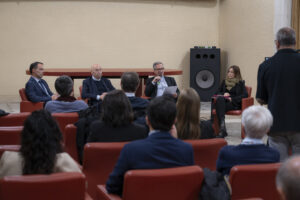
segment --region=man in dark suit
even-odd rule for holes
[[[279,162],[279,153],[276,149],[266,146],[262,140],[269,130],[272,124],[273,119],[271,114],[269,110],[262,106],[252,106],[243,111],[242,116],[242,124],[245,131],[246,137],[240,145],[235,146],[229,145],[224,147],[220,150],[217,162],[217,170],[224,175],[229,175],[231,168],[236,165],[254,164],[267,163],[272,163]]]
[[[168,77],[164,76],[164,66],[162,62],[157,62],[153,63],[153,68],[155,76],[153,77],[148,79],[146,83],[145,94],[147,96],[153,98],[163,95],[166,88],[172,86],[177,86],[175,79],[172,77]],[[177,98],[179,94],[179,92],[178,87],[175,94],[172,94],[174,98]]]
[[[88,104],[90,105],[94,105],[98,103],[99,101],[103,99],[107,92],[111,91],[115,89],[109,80],[103,77],[102,76],[102,67],[98,64],[93,64],[91,67],[91,77],[89,77],[83,81],[82,91],[81,95],[83,99],[88,99]]]
[[[146,109],[149,103],[150,102],[146,99],[141,98],[135,96],[135,93],[140,83],[138,74],[135,72],[124,72],[121,77],[121,87],[125,94],[128,98],[131,104],[134,114],[134,118],[135,122],[140,124],[142,125],[146,125],[145,122]]]
[[[30,66],[29,70],[31,74],[30,78],[26,84],[25,89],[26,95],[29,100],[33,102],[46,102],[51,100],[55,100],[57,97],[57,95],[54,95],[49,88],[49,87],[46,81],[42,79],[44,70],[43,65],[43,63],[39,62],[35,62],[30,65]]]
[[[126,171],[136,169],[154,169],[175,167],[192,165],[194,164],[193,151],[192,146],[184,142],[173,137],[170,133],[176,134],[175,122],[176,114],[176,106],[173,100],[164,96],[153,99],[150,103],[147,109],[147,115],[146,120],[150,129],[149,136],[145,139],[132,142],[124,146],[117,163],[106,184],[106,188],[109,193],[113,193],[121,195],[122,193],[123,182]]]
[[[274,118],[274,122],[269,134],[269,145],[277,149],[280,153],[280,159],[283,160],[287,158],[289,154],[289,150],[292,149],[292,152],[297,154],[300,153],[300,125],[299,121],[300,111],[300,92],[299,88],[300,82],[300,54],[295,49],[296,44],[295,31],[291,28],[286,27],[281,29],[277,32],[275,42],[277,50],[276,54],[262,63],[259,67],[257,81],[257,90],[256,97],[258,102],[262,104],[268,104],[268,107]]]

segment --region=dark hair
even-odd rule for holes
[[[121,86],[123,91],[126,92],[135,92],[139,84],[139,75],[135,72],[124,72],[121,77]]]
[[[295,45],[296,43],[296,39],[295,32],[292,28],[288,27],[283,27],[285,28],[282,28],[278,31],[276,35],[276,39],[280,45],[281,46],[288,46]]]
[[[73,88],[73,82],[71,78],[68,76],[65,75],[58,77],[55,82],[55,88],[58,93],[61,97],[65,97],[70,96],[71,92],[72,94]]]
[[[21,134],[21,145],[20,152],[23,158],[23,174],[49,174],[53,172],[56,160],[56,154],[62,152],[62,148],[61,144],[62,140],[62,133],[61,133],[57,123],[48,111],[44,110],[40,110],[38,111],[34,111],[25,121],[23,130]]]
[[[147,113],[148,119],[153,129],[158,130],[165,131],[169,131],[174,123],[176,116],[176,105],[174,101],[169,97],[165,96],[161,96],[153,99],[150,103],[147,109]]]
[[[41,62],[35,62],[31,64],[29,68],[30,74],[32,74],[32,70],[37,68],[38,64],[44,64]]]
[[[118,127],[130,124],[133,120],[133,113],[131,105],[128,98],[127,97],[123,91],[119,90],[114,90],[112,91],[107,93],[107,94],[104,98],[102,106],[102,119],[105,124],[114,127]]]
[[[233,69],[235,76],[235,78],[239,79],[240,82],[242,79],[242,78],[239,66],[235,65],[233,65],[229,67],[228,70],[229,71],[231,69]]]
[[[199,124],[200,120],[200,98],[197,92],[192,88],[188,88],[181,91],[181,92],[177,102],[176,109],[177,107],[177,119],[176,126],[177,130],[178,138],[183,139],[200,139],[201,135],[201,132]]]
[[[155,70],[156,69],[156,65],[162,64],[162,65],[164,64],[160,61],[157,61],[153,63],[153,69]]]

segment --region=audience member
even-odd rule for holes
[[[147,109],[146,121],[150,129],[149,136],[145,139],[132,142],[124,146],[117,163],[106,184],[106,188],[109,193],[113,193],[121,195],[122,193],[123,182],[126,171],[134,169],[152,169],[176,167],[183,166],[192,165],[194,164],[193,151],[191,145],[183,142],[170,135],[170,130],[174,125],[176,117],[176,107],[175,102],[163,96],[153,99],[150,103]]]
[[[145,127],[143,126],[132,123],[133,121],[133,115],[132,108],[128,99],[122,90],[115,90],[108,93],[105,97],[102,104],[102,120],[94,121],[91,125],[90,130],[90,134],[88,138],[88,142],[113,142],[130,141],[147,137],[147,132]]]
[[[77,112],[84,109],[88,108],[88,106],[84,101],[80,100],[76,100],[76,99],[73,95],[73,83],[72,79],[68,76],[63,75],[57,78],[55,82],[55,88],[59,96],[56,100],[53,100],[46,103],[45,109],[51,113],[60,113]]]
[[[200,120],[200,98],[197,92],[193,88],[183,89],[179,96],[176,107],[177,107],[177,120],[176,125],[178,137],[180,139],[207,139],[215,137],[213,128],[210,120]]]
[[[134,118],[135,122],[139,124],[146,125],[145,122],[146,109],[149,103],[149,101],[145,99],[138,97],[135,96],[135,93],[139,85],[139,77],[137,73],[135,72],[124,72],[121,77],[121,87],[125,94],[128,98],[131,104],[134,114]]]
[[[81,95],[83,99],[88,99],[88,103],[90,106],[93,105],[97,104],[101,99],[102,101],[107,92],[111,91],[115,89],[114,87],[109,80],[103,77],[102,76],[102,67],[98,64],[93,64],[91,67],[91,72],[92,76],[87,78],[83,82],[82,90],[82,94]]]
[[[225,80],[224,79],[218,90],[216,97],[216,102],[214,105],[212,102],[212,109],[215,108],[216,110],[216,115],[218,119],[221,132],[219,135],[222,137],[226,137],[228,135],[227,132],[225,124],[225,113],[230,110],[240,110],[241,106],[242,98],[244,98],[248,97],[248,94],[245,87],[245,82],[242,78],[239,67],[235,65],[228,67],[227,76]]]
[[[300,54],[295,50],[296,42],[295,31],[291,28],[286,27],[281,29],[277,33],[275,42],[277,50],[276,54],[262,63],[259,67],[257,78],[257,89],[256,98],[259,103],[264,104],[268,104],[268,107],[274,117],[274,122],[269,134],[268,142],[270,146],[277,149],[280,153],[280,160],[282,161],[289,156],[289,150],[291,149],[293,154],[300,154],[300,125],[299,121],[300,111],[300,94],[299,90],[300,80]]]
[[[286,160],[281,166],[277,174],[276,181],[277,189],[280,195],[282,200],[299,200],[300,198],[300,157],[299,155],[297,156],[293,156]]]
[[[172,77],[170,77],[164,76],[164,66],[162,62],[157,62],[153,63],[153,68],[155,76],[147,80],[145,90],[145,95],[152,98],[156,97],[161,96],[163,95],[166,88],[170,86],[177,86],[175,79]],[[179,91],[177,87],[177,90],[175,94],[173,94],[173,95],[176,99],[179,94]]]
[[[27,83],[26,82],[25,91],[26,95],[29,100],[33,102],[46,102],[51,100],[55,100],[57,97],[57,95],[53,95],[53,94],[49,88],[47,83],[46,81],[42,79],[44,70],[43,63],[39,62],[35,62],[31,64],[29,69],[31,76]]]
[[[34,111],[25,121],[23,130],[21,134],[21,145],[20,152],[5,151],[0,160],[0,177],[16,175],[37,174],[49,174],[57,172],[82,172],[76,163],[68,154],[63,152],[62,141],[62,134],[56,122],[53,118],[50,113],[44,110],[40,110],[38,111]]]
[[[262,106],[251,106],[243,111],[242,118],[242,125],[245,132],[246,137],[239,146],[233,146],[229,145],[224,147],[220,150],[217,162],[217,170],[224,175],[228,175],[232,167],[236,165],[250,164],[271,163],[279,162],[279,152],[272,148],[265,145],[262,139],[267,134],[270,129],[272,125],[273,119],[270,111]]]

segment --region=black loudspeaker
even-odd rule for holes
[[[190,51],[190,87],[194,88],[198,93],[200,97],[201,101],[211,101],[211,97],[217,92],[219,86],[220,78],[220,49],[216,48],[211,49],[205,48],[191,48]]]

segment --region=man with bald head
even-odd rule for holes
[[[277,174],[276,181],[276,186],[282,200],[299,200],[300,198],[300,156],[293,156],[285,161],[281,166]]]
[[[93,64],[91,67],[91,77],[89,77],[83,81],[82,92],[82,98],[84,99],[88,99],[88,103],[90,106],[93,105],[97,104],[99,101],[103,99],[107,92],[114,90],[115,90],[114,86],[111,84],[110,80],[106,79],[107,78],[102,77],[102,67],[98,64]]]

